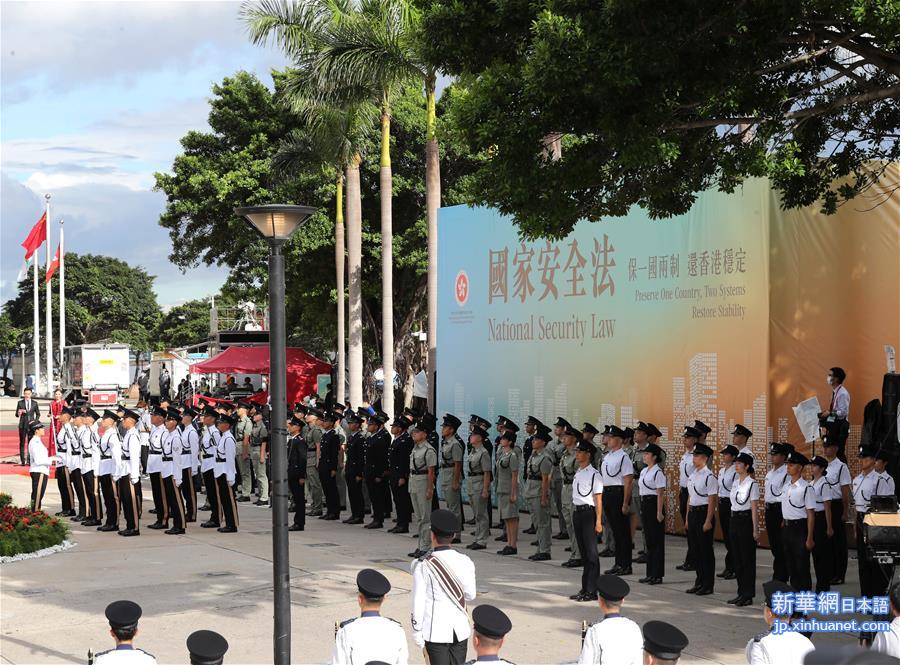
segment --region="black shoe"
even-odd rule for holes
[[[721,572],[716,574],[716,577],[721,578],[726,578],[726,576],[729,572],[728,569],[726,569]]]
[[[594,602],[598,600],[597,594],[581,593],[575,600],[579,602]]]
[[[566,547],[564,551],[568,552],[572,552],[572,548],[570,547]]]
[[[615,566],[605,571],[604,570],[604,574],[613,575],[617,575],[621,574],[620,571],[622,570],[619,566]]]
[[[81,522],[86,519],[86,515],[78,514],[74,516],[73,515],[72,520],[74,522]]]
[[[318,517],[323,516],[323,512],[321,511],[314,511],[306,514],[307,517]]]
[[[544,561],[551,560],[551,555],[548,553],[537,553],[528,558],[534,561]]]
[[[845,583],[844,578],[840,578],[836,577],[834,579],[830,580],[830,585],[841,585]]]
[[[736,573],[733,571],[727,570],[729,571],[725,571],[725,575],[722,577],[726,580],[731,580],[736,578]]]
[[[497,551],[497,554],[502,556],[513,555],[517,555],[517,548],[506,545],[503,549]]]
[[[507,535],[504,533],[494,539],[496,543],[497,542],[507,542],[508,540]]]
[[[685,591],[685,593],[692,594],[696,594],[700,589],[699,585],[695,585]]]
[[[323,520],[328,518],[329,517],[327,513],[322,513],[318,515],[317,514],[318,519]]]
[[[332,514],[330,515],[326,515],[323,519],[327,521],[335,521],[340,519],[339,514]]]
[[[486,545],[479,543],[475,542],[477,543],[472,543],[467,546],[467,549],[474,550],[482,550],[486,549]]]
[[[607,558],[614,557],[616,553],[608,548],[607,548],[599,552],[598,556],[602,558]]]
[[[418,558],[424,554],[425,553],[421,552],[418,548],[414,552],[408,553],[408,557],[413,558]]]
[[[257,501],[253,503],[253,505],[258,506],[268,506],[270,501],[266,500],[257,500]]]
[[[217,531],[223,533],[234,533],[238,531],[237,527],[229,526],[218,527]]]
[[[633,563],[642,564],[646,564],[647,560],[646,555],[642,554],[634,559],[633,558]]]
[[[236,502],[249,502],[251,501],[250,497],[246,496],[241,496],[236,499]]]
[[[170,535],[178,535],[185,534],[185,529],[183,528],[177,529],[173,527],[173,528],[167,530],[163,533]]]
[[[633,574],[632,569],[633,568],[629,566],[624,568],[620,568],[620,572],[617,574],[621,576],[630,575],[632,575]]]
[[[712,588],[703,588],[697,590],[696,593],[697,596],[701,596],[710,595],[714,592]]]
[[[562,567],[572,568],[581,567],[584,565],[582,559],[576,558],[571,558],[563,563]]]
[[[64,516],[68,517],[72,517],[76,515],[76,514],[75,510],[70,510],[66,512],[65,511]]]
[[[748,606],[753,604],[753,598],[749,597],[746,597],[742,599],[735,603],[735,606],[740,607]]]
[[[738,603],[738,602],[743,599],[739,596],[727,600],[727,604],[731,604],[733,605]]]
[[[570,601],[571,600],[579,600],[581,596],[586,592],[582,590],[578,592],[569,596]]]
[[[126,537],[131,537],[141,535],[139,529],[128,529],[119,532],[119,535]]]
[[[357,525],[364,524],[364,519],[361,517],[356,517],[358,518],[354,518],[347,522],[350,525]]]
[[[381,522],[374,522],[374,521],[364,526],[366,527],[363,528],[370,529],[379,529],[383,528],[383,523]]]
[[[659,577],[653,577],[655,578],[650,578],[647,583],[647,584],[651,585],[655,585],[662,584],[663,582],[663,578]]]
[[[457,537],[451,541],[451,544],[460,544],[462,543],[461,538]]]
[[[157,510],[154,508],[150,508],[148,512],[151,514],[157,514]]]
[[[537,540],[533,541],[531,543],[532,546],[537,546],[539,545],[539,541]]]
[[[529,535],[532,535],[536,534],[536,527],[532,525],[527,529],[526,529],[522,532]]]
[[[119,529],[118,525],[114,525],[105,525],[98,528],[98,531],[105,532],[118,531]]]
[[[82,522],[82,526],[87,527],[95,527],[100,525],[103,523],[99,520],[94,519],[90,519]]]
[[[58,517],[62,516],[66,516],[66,511],[59,511],[54,514],[54,515]]]
[[[692,564],[684,563],[677,566],[676,567],[677,570],[688,571],[694,571],[696,567]]]
[[[288,528],[289,531],[304,531],[304,526],[297,525],[295,524],[291,524]]]
[[[206,511],[211,511],[211,506],[207,503],[199,507],[199,510]]]
[[[163,530],[168,528],[168,527],[167,523],[156,522],[156,523],[150,525],[146,528],[157,530]]]
[[[210,520],[211,521],[206,521],[202,523],[201,524],[201,528],[217,528],[221,527],[219,522],[215,522]]]
[[[408,526],[405,526],[401,527],[397,527],[393,532],[393,533],[400,534],[406,534],[410,533]]]
[[[399,527],[395,526],[387,530],[387,533],[396,533],[398,528]]]
[[[466,520],[464,523],[464,524],[469,525],[474,525],[476,522],[475,518],[470,519],[472,520]]]
[[[351,522],[354,518],[352,516],[342,520],[343,525],[344,524],[347,524]]]
[[[565,540],[569,539],[569,534],[565,532],[561,532],[552,536],[552,539],[559,540]]]
[[[646,576],[641,578],[637,581],[640,583],[648,583],[651,578],[648,576]]]

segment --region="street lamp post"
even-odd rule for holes
[[[271,411],[271,426],[269,432],[272,479],[273,571],[274,589],[274,665],[290,665],[291,659],[290,579],[289,568],[287,460],[286,439],[286,359],[284,245],[291,235],[316,209],[311,207],[284,205],[264,205],[234,209],[236,214],[242,217],[269,243],[268,276],[269,280],[270,342],[269,394]]]

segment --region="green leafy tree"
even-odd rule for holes
[[[455,110],[467,147],[485,160],[471,181],[470,199],[513,215],[527,235],[565,236],[577,221],[621,214],[638,204],[658,218],[689,210],[699,191],[712,187],[731,192],[748,176],[769,176],[788,208],[818,203],[827,213],[866,190],[881,174],[886,163],[900,157],[900,4],[878,0],[764,0],[760,2],[611,2],[568,3],[509,0],[417,0],[425,14],[425,48],[432,63],[468,83],[468,93]],[[550,160],[542,148],[547,136],[562,136],[563,158]]]
[[[12,373],[9,370],[12,361],[20,352],[19,346],[24,340],[23,331],[13,324],[8,312],[4,311],[0,314],[0,363],[2,363],[2,371],[0,371],[0,377],[12,377]]]
[[[188,346],[205,341],[209,337],[210,315],[210,298],[189,301],[170,309],[162,318],[154,333],[154,345],[163,348],[176,348]]]

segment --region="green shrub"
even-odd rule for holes
[[[20,508],[10,505],[4,505],[0,510],[0,556],[13,556],[18,554],[35,552],[35,551],[60,544],[65,540],[68,533],[68,528],[66,524],[42,511],[33,511],[28,508]]]
[[[0,509],[4,508],[12,504],[12,498],[10,494],[4,493],[0,493]]]

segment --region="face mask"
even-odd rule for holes
[[[832,383],[832,378],[831,376],[827,376],[826,379],[826,383],[829,385],[833,384]]]

